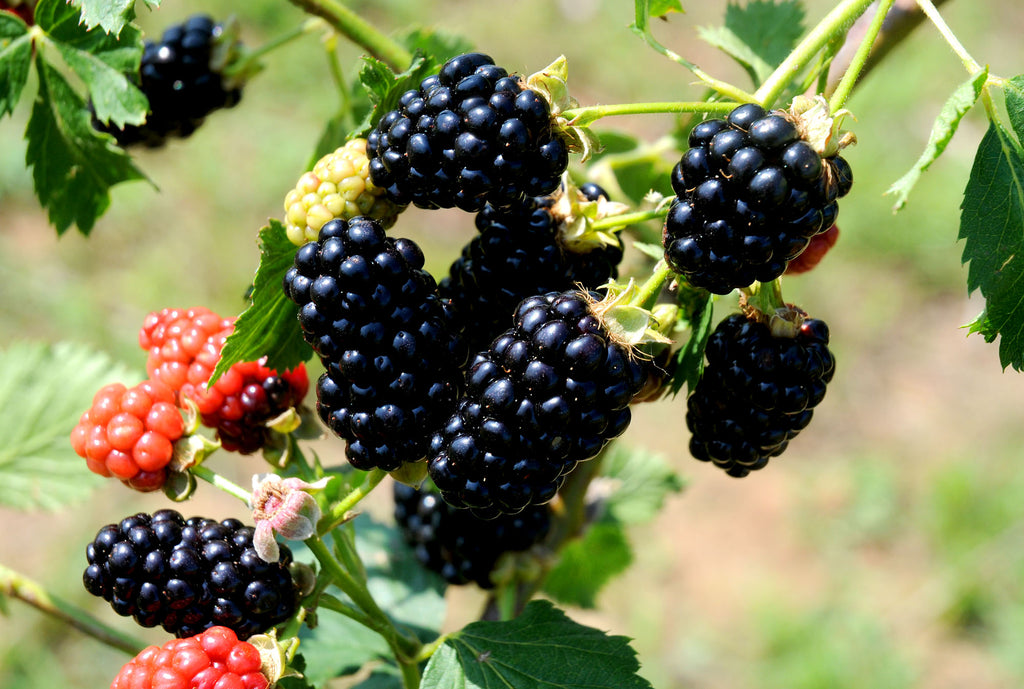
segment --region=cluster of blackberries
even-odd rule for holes
[[[810,422],[814,407],[822,400],[835,369],[835,360],[828,347],[829,333],[826,323],[817,319],[804,319],[793,337],[773,335],[768,325],[735,313],[723,320],[709,338],[706,349],[707,365],[688,402],[687,424],[691,432],[690,451],[696,459],[712,462],[733,476],[740,477],[765,466],[771,458],[782,453],[792,438]]]
[[[347,221],[335,218],[321,228],[318,241],[301,246],[284,279],[285,292],[300,308],[298,317],[304,335],[327,369],[317,383],[317,407],[320,417],[334,433],[347,441],[346,455],[354,467],[367,470],[375,467],[390,470],[425,457],[430,430],[439,426],[454,407],[461,385],[461,366],[467,355],[449,304],[437,295],[436,282],[423,268],[424,255],[412,240],[388,238],[377,221],[361,216]]]
[[[665,224],[663,241],[667,263],[693,285],[722,295],[757,281],[768,282],[782,275],[788,262],[800,255],[814,235],[832,227],[839,211],[836,199],[847,194],[852,184],[852,173],[847,162],[839,155],[824,158],[806,141],[802,139],[794,122],[782,112],[768,113],[757,104],[743,104],[732,111],[727,118],[702,121],[689,134],[690,147],[673,170],[671,181],[676,197]]]
[[[406,542],[412,547],[419,562],[427,569],[440,575],[450,584],[461,585],[473,582],[485,589],[495,586],[491,576],[500,557],[505,553],[526,551],[545,537],[550,529],[551,515],[548,506],[534,506],[514,515],[505,515],[489,520],[480,519],[471,513],[451,507],[436,493],[428,490],[419,490],[395,481],[394,488],[394,516]]]
[[[270,564],[261,559],[253,547],[254,529],[235,519],[216,520],[194,517],[186,520],[178,511],[164,509],[151,514],[140,513],[101,528],[86,550],[88,565],[83,576],[85,588],[91,593],[108,601],[117,614],[132,617],[143,627],[160,626],[180,637],[193,636],[214,625],[229,627],[242,639],[265,631],[291,617],[298,608],[298,595],[288,570],[293,555],[285,545],[280,546],[280,561]]]
[[[194,15],[182,23],[171,26],[164,31],[159,42],[146,41],[138,75],[138,86],[150,103],[146,122],[140,126],[128,125],[121,129],[94,119],[94,126],[101,131],[112,134],[121,146],[140,144],[151,147],[162,146],[170,137],[189,137],[212,111],[237,105],[241,97],[241,87],[227,87],[217,67],[211,63],[214,44],[222,34],[222,27],[205,15]]]
[[[622,433],[631,421],[629,403],[645,383],[645,364],[612,339],[589,306],[599,295],[570,291],[527,298],[516,308],[513,327],[497,337],[488,349],[476,355],[466,376],[467,390],[450,419],[431,440],[427,471],[449,505],[472,509],[478,516],[489,518],[551,501],[567,475],[579,462],[594,457],[608,441]]]
[[[418,88],[401,95],[398,108],[383,115],[367,139],[372,183],[385,189],[390,199],[401,206],[411,203],[424,208],[455,207],[472,212],[480,211],[487,202],[499,206],[554,192],[568,163],[568,150],[563,140],[552,131],[550,108],[544,99],[482,53],[467,53],[448,60],[436,75],[425,78]]]
[[[519,302],[530,296],[571,289],[579,284],[588,289],[596,289],[616,277],[623,254],[621,245],[613,244],[580,251],[562,241],[561,218],[552,212],[556,196],[530,197],[503,209],[487,204],[474,220],[479,233],[462,249],[461,256],[451,265],[449,275],[439,283],[439,293],[458,306],[458,314],[466,330],[466,337],[470,352],[480,351],[511,324],[511,316]],[[585,199],[595,201],[608,195],[596,184],[586,184],[579,189]],[[564,188],[562,193],[576,193]]]

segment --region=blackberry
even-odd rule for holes
[[[172,389],[177,396],[185,385],[199,386],[206,382],[216,365],[220,352],[219,346],[212,353],[207,346],[210,339],[220,335],[219,343],[233,330],[234,318],[224,318],[204,307],[194,307],[187,309],[176,309],[168,308],[148,314],[139,333],[139,346],[147,351],[146,371],[150,377],[163,383]]]
[[[504,553],[525,551],[545,538],[550,528],[551,514],[548,506],[533,506],[515,515],[503,515],[491,520],[481,519],[463,510],[458,510],[445,503],[436,492],[419,490],[395,481],[394,488],[394,515],[405,540],[413,549],[418,560],[423,567],[440,575],[450,584],[462,585],[474,582],[482,588],[489,589],[494,587],[491,575],[499,559]]]
[[[300,248],[283,281],[286,294],[300,306],[299,319],[303,334],[327,369],[317,382],[317,409],[321,418],[334,433],[347,441],[346,456],[354,467],[365,470],[376,467],[390,471],[424,457],[431,432],[452,412],[461,384],[460,368],[466,357],[464,345],[449,304],[437,295],[435,280],[423,268],[423,254],[415,243],[407,239],[387,237],[377,221],[359,216],[348,221],[335,219],[321,227],[319,239]]]
[[[32,26],[34,23],[34,18],[35,0],[0,0],[0,11],[13,14],[21,18],[27,25]]]
[[[316,241],[319,229],[328,221],[335,218],[349,219],[358,216],[367,216],[375,219],[386,229],[394,224],[401,209],[386,198],[384,190],[376,186],[369,177],[369,162],[366,152],[366,139],[354,138],[333,152],[321,158],[312,169],[301,177],[294,188],[286,196],[284,203],[287,237],[298,247],[309,241]]]
[[[801,254],[813,236],[832,227],[839,211],[836,199],[848,193],[853,175],[847,162],[838,155],[823,157],[800,135],[794,121],[782,111],[767,112],[756,104],[743,104],[732,111],[726,119],[707,120],[694,127],[689,138],[690,147],[673,170],[671,180],[676,196],[665,223],[663,238],[666,259],[674,271],[685,276],[691,284],[721,295],[756,281],[767,282],[781,276],[789,262]]]
[[[241,87],[227,82],[220,73],[221,65],[214,54],[214,46],[223,35],[223,27],[205,15],[192,15],[185,22],[168,27],[163,33],[160,42],[145,41],[137,84],[150,103],[146,122],[141,125],[126,125],[122,130],[111,124],[103,124],[94,117],[93,125],[99,130],[113,135],[121,146],[140,144],[150,147],[162,146],[171,137],[188,137],[202,124],[206,116],[218,109],[233,107],[241,99]]]
[[[687,424],[692,434],[689,451],[697,460],[713,462],[732,476],[741,477],[766,465],[769,459],[782,453],[792,438],[810,422],[814,407],[822,400],[835,369],[835,360],[828,347],[829,335],[827,325],[819,319],[804,319],[794,337],[774,336],[768,325],[735,313],[723,320],[709,338],[706,349],[707,365],[688,402]]]
[[[622,433],[630,422],[629,403],[645,382],[646,367],[612,339],[589,307],[597,295],[570,291],[526,298],[514,312],[514,327],[497,336],[488,349],[475,356],[466,376],[467,391],[445,426],[433,435],[428,458],[428,473],[449,505],[470,509],[483,518],[520,511],[530,505],[550,502],[567,474],[581,461],[594,457],[608,441]]]
[[[521,300],[530,296],[571,289],[578,284],[587,289],[597,288],[618,275],[618,267],[623,255],[621,245],[604,245],[584,251],[576,249],[563,240],[560,218],[553,211],[555,196],[529,198],[502,210],[489,204],[476,216],[476,226],[479,232],[462,250],[461,255],[450,267],[449,275],[439,283],[440,295],[452,299],[465,326],[467,345],[470,352],[479,352],[510,325],[511,315]],[[588,185],[584,197],[591,201],[607,195],[598,185]]]
[[[552,130],[552,119],[548,103],[519,78],[510,75],[487,55],[470,53],[451,58],[438,73],[423,80],[418,88],[402,94],[397,108],[383,115],[367,139],[371,178],[398,205],[414,204],[422,208],[455,207],[471,212],[480,211],[487,202],[500,207],[528,197],[554,193],[569,160],[565,142]]]
[[[140,513],[101,528],[86,549],[88,565],[83,574],[84,587],[92,594],[108,601],[117,614],[132,617],[143,627],[160,626],[179,637],[190,637],[216,625],[228,627],[242,639],[267,630],[291,617],[298,608],[298,595],[288,570],[293,555],[286,545],[280,545],[280,562],[268,563],[259,558],[253,546],[254,527],[245,526],[236,519],[216,520],[194,517],[186,520],[176,510],[164,509],[151,514]]]

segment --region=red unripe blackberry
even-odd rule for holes
[[[204,351],[210,339],[223,332],[230,333],[235,318],[223,318],[203,306],[186,309],[166,309],[148,314],[139,335],[139,345],[148,352],[146,366],[148,375],[153,379],[162,382],[177,393],[187,384],[200,385],[208,379],[219,357],[220,349],[216,348],[214,352]],[[189,370],[194,364],[198,364],[194,370]]]
[[[76,453],[85,459],[89,470],[102,476],[119,478],[128,487],[144,492],[153,491],[162,487],[166,479],[166,467],[172,458],[175,443],[184,433],[185,425],[170,389],[158,381],[148,380],[131,388],[119,383],[107,385],[98,391],[89,410],[84,413],[71,434],[71,444]]]
[[[218,624],[230,628],[242,639],[263,632],[291,617],[298,609],[298,594],[288,570],[293,555],[286,545],[280,545],[280,561],[270,564],[261,559],[253,547],[254,529],[235,519],[216,520],[193,517],[187,520],[174,510],[164,509],[151,514],[139,513],[103,527],[86,549],[88,565],[83,574],[84,587],[92,594],[108,601],[118,615],[131,616],[143,627],[160,626],[180,637],[190,637]]]
[[[727,118],[702,121],[690,132],[690,147],[673,170],[671,181],[676,197],[665,222],[663,238],[666,259],[674,271],[685,276],[691,284],[721,295],[758,281],[767,282],[779,277],[815,236],[833,226],[839,210],[836,199],[847,194],[852,184],[852,173],[847,162],[838,154],[823,158],[801,135],[789,115],[781,111],[766,112],[756,104],[743,104],[732,111]]]
[[[836,224],[826,231],[813,237],[805,251],[788,265],[785,275],[795,275],[805,273],[815,268],[822,259],[836,243],[839,235],[839,228]]]
[[[723,320],[709,338],[706,349],[707,364],[698,383],[688,400],[687,424],[692,433],[690,450],[695,459],[712,462],[733,476],[740,477],[765,466],[770,458],[783,453],[792,438],[810,422],[814,407],[822,400],[835,369],[835,360],[828,347],[829,333],[824,321],[806,318],[793,336],[774,336],[767,324],[736,313]]]
[[[549,502],[577,462],[594,457],[609,440],[623,433],[631,420],[629,405],[646,380],[646,365],[613,340],[589,307],[598,295],[569,291],[531,297],[521,302],[514,315],[514,327],[497,337],[488,349],[475,356],[466,375],[466,393],[445,426],[434,434],[428,456],[428,473],[447,503],[459,508],[471,508],[479,517],[490,518],[500,513],[514,514],[531,505]]]
[[[462,249],[461,256],[451,265],[449,275],[439,283],[439,293],[453,302],[464,327],[469,352],[481,351],[499,334],[510,326],[515,308],[525,297],[572,289],[580,284],[586,289],[596,289],[616,277],[623,252],[620,245],[602,245],[585,251],[569,245],[562,238],[560,219],[552,213],[555,196],[532,197],[501,210],[489,204],[475,217],[478,234]],[[599,186],[588,184],[583,196],[592,202],[607,195]]]
[[[230,628],[216,626],[194,636],[169,641],[161,647],[151,646],[147,647],[121,668],[111,685],[111,689],[267,689],[270,680],[260,672],[262,663],[259,650],[250,643],[240,640]]]
[[[438,296],[434,279],[423,268],[424,256],[416,244],[408,239],[387,237],[377,221],[359,216],[351,220],[333,220],[321,227],[319,239],[300,248],[284,280],[285,293],[299,306],[299,321],[304,335],[327,369],[317,383],[317,407],[320,417],[335,434],[347,441],[346,456],[352,465],[364,471],[376,467],[389,471],[424,458],[431,433],[451,413],[461,385],[460,368],[466,357],[461,335],[448,303]]]
[[[472,212],[480,211],[487,202],[501,207],[530,196],[540,196],[554,192],[568,163],[568,148],[553,131],[551,113],[546,101],[517,77],[511,76],[488,56],[478,53],[470,53],[451,58],[438,73],[423,80],[418,88],[403,93],[396,109],[384,114],[368,137],[371,178],[376,185],[385,189],[393,202],[402,205],[412,203],[422,208],[455,207]]]
[[[123,146],[139,144],[151,147],[161,146],[171,137],[188,137],[202,124],[206,116],[218,109],[233,107],[241,99],[241,86],[227,83],[220,72],[224,65],[215,63],[213,47],[223,32],[223,27],[205,15],[192,15],[185,22],[168,27],[163,33],[160,42],[145,41],[137,85],[150,102],[146,122],[141,125],[126,125],[122,130],[111,124],[103,124],[94,118],[94,127],[112,135]]]
[[[420,564],[443,577],[450,584],[461,585],[473,582],[486,589],[495,587],[491,575],[500,557],[505,553],[526,551],[545,537],[550,529],[551,513],[548,505],[532,506],[515,515],[502,515],[487,521],[463,510],[458,510],[445,503],[437,492],[422,491],[395,481],[393,494],[395,503],[394,516],[406,542],[412,547]]]

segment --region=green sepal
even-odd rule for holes
[[[562,55],[548,66],[526,78],[526,87],[540,95],[549,104],[554,131],[563,137],[570,151],[581,154],[581,162],[585,162],[595,153],[601,150],[600,138],[587,126],[577,124],[562,116],[561,112],[578,107],[577,101],[570,96],[567,82],[568,78],[568,67],[566,57]]]
[[[618,343],[632,347],[637,347],[648,344],[671,344],[672,340],[661,333],[661,327],[651,310],[638,305],[642,298],[640,285],[631,277],[627,284],[609,282],[605,287],[607,293],[606,297],[592,305],[591,310],[601,320],[612,339]]]

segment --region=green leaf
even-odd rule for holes
[[[710,294],[699,296],[691,294],[693,298],[686,303],[681,304],[686,322],[690,325],[691,332],[686,344],[678,350],[669,366],[671,377],[669,389],[673,395],[677,395],[685,385],[689,391],[693,390],[701,375],[704,363],[704,351],[709,337],[712,331],[713,301]]]
[[[961,327],[967,329],[968,335],[977,333],[982,335],[987,343],[992,343],[998,335],[998,331],[994,329],[988,318],[987,311],[983,311],[974,321]]]
[[[790,53],[803,35],[804,10],[799,0],[750,0],[744,7],[736,3],[728,3],[724,27],[699,27],[699,34],[702,39],[723,51],[737,61],[749,74],[755,85],[760,85]]]
[[[431,658],[424,673],[420,689],[651,689],[651,684],[636,674],[640,665],[626,637],[609,636],[602,632],[576,623],[547,601],[531,601],[518,618],[507,622],[476,622],[451,635]]]
[[[32,40],[26,24],[17,16],[4,12],[0,12],[0,117],[13,112],[25,85],[31,64]]]
[[[418,27],[411,30],[399,38],[403,46],[414,53],[418,51],[424,55],[432,65],[441,65],[449,59],[458,55],[470,52],[474,47],[473,43],[467,38],[459,34],[451,33],[431,27],[427,28]]]
[[[142,124],[149,107],[146,97],[125,75],[138,73],[143,47],[140,30],[132,26],[125,27],[118,37],[95,30],[87,31],[75,15],[59,21],[50,28],[45,43],[46,47],[55,46],[68,66],[79,76],[86,87],[97,116],[103,122],[113,121],[119,128],[127,124]]]
[[[648,12],[650,17],[661,17],[673,12],[680,13],[685,13],[680,0],[649,0],[648,5]]]
[[[300,635],[300,645],[306,665],[303,675],[313,685],[320,686],[330,679],[355,672],[369,661],[390,657],[390,650],[385,640],[380,635],[355,621],[338,613],[320,607],[317,611],[317,626],[312,631],[304,628]]]
[[[600,480],[610,482],[613,490],[607,498],[606,509],[611,518],[623,524],[637,524],[649,522],[659,513],[669,493],[677,493],[683,490],[685,483],[668,464],[663,456],[639,447],[616,443],[605,452],[602,462],[602,476]]]
[[[255,276],[250,305],[238,318],[232,333],[225,342],[220,359],[209,381],[211,385],[231,366],[238,362],[257,361],[266,355],[268,368],[278,370],[292,369],[312,356],[312,350],[304,340],[298,321],[298,306],[286,296],[282,286],[284,275],[293,264],[297,247],[288,240],[284,226],[277,220],[272,220],[259,233],[261,259]]]
[[[999,335],[999,354],[1002,367],[1012,366],[1017,370],[1024,368],[1024,258],[1021,254],[1024,249],[1024,148],[999,121],[992,121],[978,149],[963,200],[959,238],[966,240],[962,257],[964,263],[969,262],[968,291],[980,290],[986,301],[986,339]],[[1024,77],[1015,77],[1006,90],[1006,103],[1011,122],[1018,127],[1024,120]]]
[[[409,68],[400,74],[395,74],[387,64],[370,56],[364,56],[358,79],[363,87],[373,106],[354,134],[365,134],[380,117],[396,107],[401,96],[406,91],[417,87],[422,80],[437,70],[437,64],[434,60],[426,58],[422,53],[416,52]]]
[[[611,579],[625,571],[632,562],[632,552],[621,524],[611,518],[592,524],[582,537],[569,542],[560,553],[558,563],[550,572],[543,585],[544,592],[560,603],[588,609],[596,608],[596,596]]]
[[[50,221],[61,234],[74,223],[83,234],[88,234],[97,219],[110,204],[109,188],[120,182],[145,178],[123,151],[114,145],[113,137],[98,132],[92,127],[89,114],[84,102],[57,70],[37,54],[36,65],[39,78],[39,93],[32,110],[26,133],[27,140],[26,163],[32,167],[36,193],[42,205],[48,209]]]
[[[934,123],[926,148],[912,168],[889,188],[885,193],[895,195],[896,199],[893,210],[898,211],[904,207],[910,192],[923,172],[940,156],[957,130],[961,120],[979,98],[989,73],[986,67],[958,87],[944,105]]]
[[[135,0],[71,0],[71,4],[80,8],[83,23],[90,29],[98,25],[107,33],[117,35],[134,17],[134,8]],[[147,4],[151,6],[159,6],[159,0],[147,0]]]
[[[100,387],[111,382],[128,380],[129,372],[105,356],[80,345],[15,342],[0,352],[0,438],[0,507],[57,510],[82,500],[105,480],[87,470],[85,461],[72,450],[69,437],[80,416],[90,407],[93,397]]]

